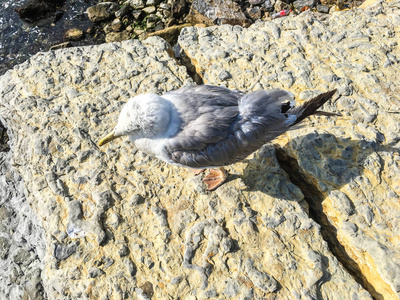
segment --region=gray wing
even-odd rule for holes
[[[176,106],[182,117],[184,125],[179,133],[167,142],[165,148],[166,155],[173,161],[179,164],[195,168],[228,165],[243,159],[267,142],[287,130],[290,125],[285,123],[289,117],[285,112],[291,107],[288,103],[292,96],[290,93],[281,90],[263,91],[254,92],[243,96],[243,93],[222,88],[206,86],[199,86],[192,89],[184,90],[181,94],[187,97],[186,103],[191,107],[182,104],[183,98],[175,101]],[[186,91],[192,92],[188,95]]]
[[[229,132],[228,130],[231,125],[236,119],[239,111],[238,106],[239,101],[243,94],[238,91],[234,91],[221,87],[204,85],[200,86],[191,86],[182,88],[176,91],[168,93],[162,96],[168,99],[172,102],[181,121],[181,126],[177,133],[174,137],[169,139],[167,147],[170,151],[179,150],[190,150],[203,149],[208,144],[217,142],[226,138]]]

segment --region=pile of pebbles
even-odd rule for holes
[[[272,18],[275,12],[286,10],[290,10],[292,14],[297,14],[309,9],[323,13],[328,13],[340,9],[344,9],[360,5],[362,1],[350,1],[346,4],[345,2],[338,0],[242,0],[215,1],[197,0],[192,1],[178,0],[168,0],[164,1],[156,0],[127,0],[121,1],[100,2],[96,5],[89,7],[87,11],[88,18],[96,24],[101,24],[100,28],[105,32],[105,42],[120,41],[133,38],[146,38],[149,33],[159,32],[177,25],[188,24],[194,25],[198,23],[204,23],[208,25],[216,24],[217,25],[222,24],[217,19],[208,20],[209,16],[214,14],[211,10],[218,11],[223,14],[228,10],[231,10],[229,20],[224,23],[248,26],[258,20],[264,20]],[[65,39],[75,40],[77,36],[65,35]],[[78,39],[82,36],[84,32],[79,32]],[[195,16],[200,13],[201,19]]]

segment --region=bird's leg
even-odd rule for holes
[[[206,170],[207,169],[188,169],[196,176],[200,174]]]
[[[210,169],[210,171],[208,175],[203,179],[203,182],[207,185],[207,189],[210,191],[214,190],[221,185],[226,179],[228,175],[228,172],[222,167],[217,168],[219,169]]]

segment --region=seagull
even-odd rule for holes
[[[208,190],[213,191],[226,180],[228,173],[224,167],[242,160],[268,142],[289,130],[295,129],[298,124],[310,115],[338,116],[339,114],[317,110],[335,94],[336,89],[319,95],[301,105],[295,106],[294,95],[287,91],[279,89],[253,91],[248,93],[223,87],[208,85],[184,86],[177,90],[168,92],[162,95],[150,94],[140,94],[128,100],[124,105],[119,116],[117,124],[113,130],[99,141],[99,147],[119,137],[128,136],[136,148],[167,163],[192,169],[198,175],[206,169],[210,169],[209,173],[203,180]]]

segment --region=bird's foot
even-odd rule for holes
[[[207,169],[188,169],[196,176],[200,174],[206,170]]]
[[[217,169],[210,169],[210,171],[208,175],[204,177],[203,181],[207,186],[207,190],[212,191],[224,183],[228,175],[228,172],[222,167],[221,167]]]

